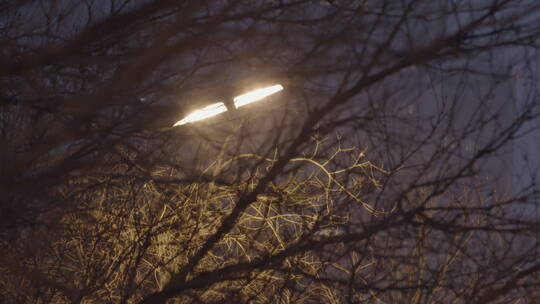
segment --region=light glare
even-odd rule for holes
[[[228,110],[222,101],[218,103],[212,104],[201,109],[194,111],[181,120],[175,123],[173,127],[193,122],[208,118],[219,114]]]
[[[283,86],[278,84],[279,85],[274,85],[269,87],[258,89],[242,95],[238,96],[234,98],[234,104],[237,108],[260,100],[266,97],[282,90],[283,90]]]
[[[227,108],[223,102],[219,102],[194,111],[181,120],[175,123],[173,127],[190,123],[205,119],[219,114],[227,111]],[[235,108],[239,108],[240,107],[260,100],[279,91],[283,90],[283,86],[279,84],[259,89],[238,96],[233,99]]]

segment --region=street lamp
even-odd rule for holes
[[[235,107],[238,108],[245,105],[258,101],[268,96],[283,90],[283,86],[278,84],[279,85],[275,85],[255,90],[242,95],[238,96],[233,99]]]
[[[193,122],[208,118],[219,114],[228,110],[223,102],[212,104],[201,109],[196,110],[174,124],[173,127]]]
[[[266,97],[276,93],[283,90],[283,86],[279,84],[267,87],[254,90],[249,92],[245,94],[240,95],[233,98],[234,105],[235,109],[254,102],[262,100]],[[201,109],[196,110],[174,124],[173,127],[202,120],[207,118],[212,117],[227,111],[226,105],[222,102],[218,102],[207,106]]]

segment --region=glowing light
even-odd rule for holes
[[[275,85],[255,90],[245,94],[238,96],[233,99],[234,104],[237,108],[260,100],[279,91],[283,90],[283,86],[278,84],[279,85]]]
[[[228,110],[224,103],[218,102],[205,107],[194,111],[181,120],[175,123],[173,127],[190,123],[209,118],[224,112]],[[266,97],[282,90],[283,90],[283,86],[279,84],[259,89],[238,96],[233,99],[235,108],[236,108],[258,101]]]
[[[218,103],[212,104],[201,109],[194,111],[181,120],[175,123],[173,127],[193,122],[205,119],[219,114],[228,110],[222,101]]]

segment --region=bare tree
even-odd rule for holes
[[[0,87],[0,299],[6,303],[362,303],[532,303],[539,296],[538,185],[538,163],[533,154],[521,149],[519,143],[537,134],[539,109],[535,86],[519,89],[520,81],[536,82],[540,5],[532,0],[430,1],[418,0],[388,1],[218,1],[29,1],[0,1]],[[235,96],[270,83],[281,83],[286,90],[257,103],[206,120],[171,128],[174,123],[193,110],[218,101],[229,102]]]

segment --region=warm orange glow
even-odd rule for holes
[[[279,91],[283,90],[283,86],[279,84],[255,90],[245,94],[238,96],[234,98],[234,104],[237,108],[260,100]]]
[[[181,120],[175,123],[173,127],[193,122],[205,119],[219,114],[223,112],[227,111],[226,106],[221,102],[213,104],[198,110],[194,111]]]

